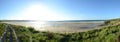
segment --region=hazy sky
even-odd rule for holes
[[[5,19],[10,20],[89,20],[87,19],[92,20],[106,19],[119,18],[120,16],[120,1],[118,0],[0,0],[0,20],[7,20]]]

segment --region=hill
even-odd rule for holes
[[[85,32],[81,32],[71,33],[63,33],[65,34],[58,33],[44,32],[37,31],[35,30],[31,27],[27,27],[15,25],[10,25],[14,30],[15,28],[15,30],[20,41],[21,42],[120,42],[120,19],[111,19],[113,20],[109,20],[105,21],[105,22],[104,26],[99,29],[90,30]],[[1,36],[4,31],[5,27],[5,23],[0,23],[0,38]],[[15,38],[12,40],[15,42]]]

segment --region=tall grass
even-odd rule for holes
[[[104,26],[100,29],[96,29],[84,32],[69,33],[64,33],[66,34],[61,33],[63,34],[58,33],[44,32],[37,31],[35,30],[31,27],[27,27],[14,25],[11,25],[12,28],[15,29],[16,32],[20,41],[21,42],[120,42],[120,19],[112,19],[114,20],[109,20],[105,22],[105,26]],[[1,36],[4,31],[5,27],[4,23],[0,23],[0,38]]]

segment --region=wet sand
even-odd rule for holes
[[[64,33],[63,32],[69,33],[67,32],[80,32],[89,30],[94,29],[100,28],[101,26],[104,22],[58,22],[54,23],[51,23],[53,24],[49,26],[41,27],[45,29],[45,31],[53,32],[57,33],[58,32]]]

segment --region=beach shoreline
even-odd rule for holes
[[[43,22],[45,23],[41,22],[2,22],[5,23],[16,25],[19,25],[28,27],[32,27],[36,29],[34,30],[43,31],[47,31],[57,33],[66,33],[77,32],[81,32],[90,30],[95,29],[101,27],[102,24],[104,24],[104,21],[96,21],[98,22],[92,21],[94,22]]]

